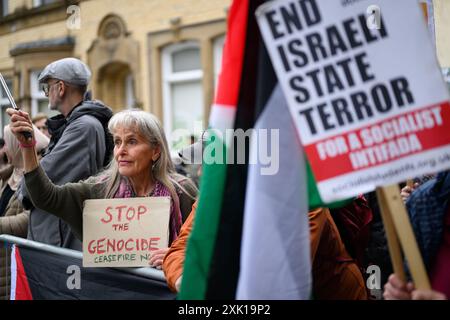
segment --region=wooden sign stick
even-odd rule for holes
[[[388,226],[392,222],[393,228],[403,250],[406,258],[409,263],[409,267],[416,289],[431,289],[428,277],[426,271],[409,219],[406,209],[400,196],[400,191],[398,185],[393,185],[385,187],[379,188],[376,195],[381,194],[381,207],[384,208],[384,215],[389,216],[385,221],[383,216],[383,223],[387,222]],[[394,248],[390,255],[395,257],[391,260],[396,264],[396,268],[399,270],[398,259],[401,259],[401,255],[395,247],[395,240],[391,240],[393,239],[391,227],[387,227],[385,223],[386,236],[391,238],[389,242],[394,242]],[[395,271],[400,273],[397,275],[401,276],[402,271]]]
[[[384,227],[388,245],[391,260],[394,272],[402,281],[406,281],[405,271],[404,270],[402,252],[392,219],[387,206],[385,197],[381,190],[381,188],[377,188],[376,192],[377,196]]]

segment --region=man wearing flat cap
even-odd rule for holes
[[[45,94],[49,100],[49,109],[58,110],[61,114],[46,120],[51,139],[48,149],[40,163],[42,167],[53,182],[59,186],[69,182],[77,182],[99,172],[109,161],[112,153],[113,145],[112,138],[107,129],[107,124],[112,115],[112,110],[99,101],[91,101],[87,92],[87,87],[90,81],[91,73],[87,65],[75,58],[65,58],[54,62],[45,67],[39,76],[38,80]],[[22,187],[23,204],[31,208],[28,232],[28,239],[52,245],[78,250],[82,249],[81,242],[75,238],[67,224],[58,218],[32,206],[26,195],[26,188]]]

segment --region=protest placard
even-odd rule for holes
[[[105,199],[86,200],[83,212],[83,267],[132,267],[149,266],[148,261],[152,251],[168,247],[168,242],[170,207],[170,197],[145,197],[141,198]]]
[[[280,0],[267,3],[260,7],[256,13],[262,34],[280,83],[287,99],[294,122],[315,176],[320,194],[325,202],[329,202],[350,197],[373,190],[377,187],[397,183],[416,176],[436,172],[450,168],[450,109],[448,91],[443,80],[419,3],[406,0],[380,0],[375,2],[367,0],[350,1],[306,0]]]

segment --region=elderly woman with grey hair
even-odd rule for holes
[[[168,146],[164,132],[157,118],[151,114],[143,111],[133,110],[128,110],[117,113],[109,120],[108,128],[114,137],[114,156],[108,168],[98,175],[78,183],[72,183],[61,186],[54,186],[39,165],[36,154],[34,137],[26,140],[22,132],[33,132],[30,116],[26,112],[7,109],[8,113],[11,117],[11,129],[20,143],[24,160],[26,186],[35,206],[59,217],[69,223],[78,239],[82,239],[82,214],[84,201],[90,199],[139,197],[154,196],[166,196],[171,198],[171,207],[169,227],[169,245],[177,238],[182,222],[179,199],[177,190],[184,189],[180,184],[169,155]],[[155,267],[160,267],[165,254],[169,248],[164,248],[153,252],[149,264]]]

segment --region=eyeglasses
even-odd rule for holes
[[[47,83],[43,83],[41,84],[41,88],[43,91],[46,97],[50,96],[49,95],[49,93],[51,86],[52,86],[59,83],[61,81],[57,81],[57,82],[51,84]]]

